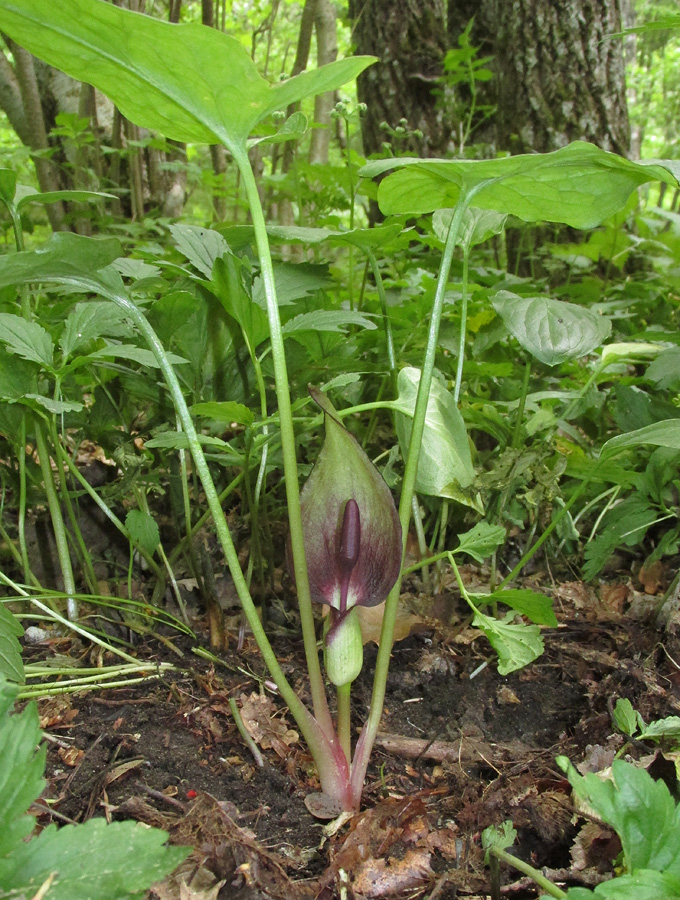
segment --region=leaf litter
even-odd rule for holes
[[[680,714],[680,641],[674,605],[659,622],[660,595],[646,591],[669,580],[666,572],[594,586],[576,582],[529,585],[553,596],[560,625],[541,629],[547,652],[529,667],[501,677],[486,638],[468,627],[469,617],[452,584],[446,584],[427,610],[424,593],[412,592],[408,615],[418,619],[410,635],[395,645],[381,730],[368,776],[363,809],[331,833],[309,813],[303,800],[319,788],[310,756],[289,723],[280,697],[268,690],[266,673],[253,642],[247,637],[242,652],[224,653],[224,667],[197,661],[161,683],[40,702],[40,710],[49,738],[48,786],[35,811],[42,826],[52,817],[81,822],[89,817],[130,818],[169,830],[172,843],[192,845],[195,851],[173,876],[152,889],[151,900],[209,900],[415,898],[487,900],[491,895],[480,835],[485,828],[510,819],[518,835],[515,852],[564,886],[592,887],[611,874],[621,844],[613,830],[576,808],[569,783],[554,762],[558,755],[568,756],[582,773],[606,771],[618,753],[676,787],[674,740],[644,741],[621,734],[614,724],[613,707],[618,699],[627,699],[645,724]],[[279,656],[305,700],[301,646],[279,638]],[[256,767],[229,713],[229,697],[237,697],[244,725],[265,756],[265,768]],[[533,883],[504,866],[502,895],[525,900],[539,896]],[[368,706],[375,647],[367,644],[365,669],[355,686],[352,700],[358,714]],[[48,642],[25,649],[33,658],[55,652]],[[484,580],[484,571],[470,566],[464,578],[473,585]],[[140,647],[138,653],[158,653],[158,647]]]

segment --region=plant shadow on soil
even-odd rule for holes
[[[575,816],[568,784],[554,762],[558,754],[595,769],[606,767],[625,741],[612,726],[611,708],[618,697],[627,697],[648,721],[680,712],[679,640],[641,615],[639,597],[624,583],[613,609],[593,590],[578,584],[558,586],[560,628],[543,630],[546,653],[528,668],[501,678],[487,641],[467,630],[429,627],[395,645],[380,736],[369,769],[363,803],[367,811],[382,810],[380,822],[369,825],[368,849],[353,857],[347,848],[360,816],[328,838],[304,805],[305,796],[318,788],[311,760],[279,698],[268,690],[267,674],[253,640],[247,637],[243,650],[225,651],[216,667],[192,655],[190,641],[183,642],[184,658],[171,657],[179,670],[161,680],[127,688],[40,701],[41,723],[50,737],[45,800],[62,821],[83,821],[92,816],[132,818],[167,829],[173,841],[196,846],[184,875],[197,898],[292,898],[376,897],[489,898],[491,894],[479,838],[484,828],[511,819],[519,836],[513,852],[565,884],[592,884],[610,869],[618,850],[615,836],[586,847],[580,834],[585,821]],[[261,740],[264,766],[259,768],[240,737],[228,709],[229,696],[263,703],[263,717],[276,724],[270,740]],[[285,636],[273,639],[280,660],[301,698],[308,700],[301,642]],[[370,699],[375,648],[369,645],[363,673],[353,688],[353,723],[361,725]],[[528,880],[503,867],[503,895],[526,900],[539,895]],[[27,661],[64,652],[58,643],[26,648]],[[154,662],[170,657],[156,643],[137,647],[137,654]],[[176,883],[151,895],[161,899],[181,896]],[[650,745],[624,748],[637,759],[656,750]],[[344,874],[347,861],[356,858],[357,870]],[[39,823],[46,824],[50,817],[38,807]],[[368,857],[380,868],[367,873]],[[580,848],[580,864],[576,865],[575,839]],[[648,596],[647,611],[659,600]]]

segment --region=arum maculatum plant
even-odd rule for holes
[[[311,600],[329,608],[324,630],[324,662],[328,679],[338,690],[338,736],[347,760],[351,760],[351,747],[349,709],[350,687],[361,671],[363,663],[363,642],[357,606],[375,606],[383,602],[399,576],[402,554],[402,529],[394,502],[387,484],[356,440],[343,426],[328,398],[311,385],[308,392],[324,412],[325,441],[314,467],[301,492],[301,506],[304,545]],[[296,549],[291,539],[289,543],[289,560]]]
[[[198,435],[170,357],[113,264],[122,253],[118,240],[95,240],[70,234],[56,234],[39,251],[23,251],[0,258],[0,286],[57,283],[107,299],[123,309],[155,356],[189,448],[245,616],[275,682],[314,758],[323,792],[339,809],[356,810],[382,713],[400,589],[400,569],[410,519],[449,271],[466,209],[471,206],[515,215],[525,220],[561,222],[579,228],[592,228],[623,207],[634,188],[657,178],[677,188],[680,165],[669,162],[634,163],[580,142],[551,154],[478,161],[390,160],[369,163],[362,175],[384,175],[377,195],[383,214],[424,214],[448,208],[451,214],[437,282],[406,457],[397,516],[386,485],[321,392],[311,391],[325,415],[326,441],[301,497],[299,490],[296,449],[284,344],[266,224],[248,152],[250,134],[273,113],[305,98],[336,89],[357,76],[374,59],[363,57],[344,59],[272,86],[261,75],[240,42],[214,29],[195,24],[174,26],[99,0],[0,0],[2,32],[45,62],[105,92],[130,121],[179,141],[225,145],[239,170],[249,206],[264,290],[290,529],[289,557],[297,592],[312,699],[312,712],[303,704],[283,672],[257,614]],[[380,602],[387,593],[369,713],[354,749],[350,741],[349,690],[363,663],[356,607]],[[338,691],[337,725],[331,718],[318,651],[313,601],[330,607],[324,638],[325,671]],[[680,446],[677,419],[635,437],[638,441]],[[282,141],[298,137],[301,129],[284,126],[264,140]],[[557,524],[559,515],[522,561],[522,565]],[[32,321],[15,328],[28,332]]]

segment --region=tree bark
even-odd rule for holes
[[[471,37],[480,54],[494,56],[490,66],[495,72],[495,80],[478,85],[484,102],[498,104],[492,130],[485,134],[494,149],[515,153],[546,152],[557,149],[574,140],[584,140],[625,156],[630,150],[630,131],[626,101],[623,44],[618,40],[605,40],[607,35],[621,30],[621,0],[459,0],[450,0],[447,26],[452,46],[471,18],[475,16]]]
[[[20,88],[13,68],[4,53],[0,50],[0,107],[6,114],[10,124],[23,144],[30,147],[30,135],[22,100]]]
[[[364,151],[368,155],[380,152],[390,136],[383,123],[393,129],[401,127],[406,131],[401,136],[391,135],[394,153],[424,156],[446,155],[451,133],[446,112],[439,103],[435,90],[443,73],[443,59],[446,49],[446,22],[443,0],[401,0],[397,3],[387,3],[382,0],[350,0],[349,8],[357,54],[377,55],[379,62],[365,70],[358,78],[358,99],[367,104],[367,111],[362,120]]]
[[[316,96],[314,110],[314,123],[316,127],[312,130],[309,157],[310,164],[327,164],[329,159],[331,113],[335,103],[335,92],[327,92]],[[317,6],[315,20],[315,27],[317,47],[317,66],[320,67],[334,61],[337,57],[338,50],[337,29],[337,21],[335,9],[330,0],[317,0]]]
[[[20,91],[25,117],[28,140],[28,147],[37,152],[33,158],[39,185],[42,192],[58,191],[61,187],[57,170],[49,158],[39,152],[48,150],[49,146],[34,63],[32,55],[13,42],[8,42],[15,62],[16,79]],[[46,213],[53,231],[62,230],[65,212],[63,203],[46,204]]]

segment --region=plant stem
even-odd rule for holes
[[[249,732],[247,731],[235,698],[230,697],[228,702],[231,712],[240,735],[246,745],[250,751],[258,767],[263,768],[265,764],[263,757]]]
[[[351,682],[337,687],[337,731],[339,741],[349,765],[351,758],[351,709],[350,705],[351,691]]]
[[[27,486],[26,459],[26,416],[24,415],[21,420],[19,439],[20,444],[18,453],[19,467],[19,499],[18,522],[18,539],[24,580],[25,582],[36,581],[31,569],[28,557],[25,528],[26,518]]]
[[[323,730],[330,737],[334,732],[329,710],[316,642],[316,633],[310,593],[302,526],[295,441],[284,343],[278,307],[273,269],[264,215],[254,175],[247,155],[244,151],[235,157],[242,177],[251,213],[261,270],[261,276],[266,298],[275,386],[280,425],[282,454],[293,564],[304,643],[315,717]]]
[[[531,360],[527,359],[525,366],[521,395],[520,395],[511,442],[511,448],[516,449],[519,447],[521,434],[521,430],[528,391],[531,369]]]
[[[380,303],[385,337],[387,357],[393,393],[393,396],[397,397],[397,368],[396,357],[385,289],[380,270],[375,255],[371,249],[367,248],[366,253],[376,285],[377,290]]]
[[[59,562],[67,598],[67,610],[68,618],[72,623],[78,618],[78,606],[74,597],[76,590],[66,530],[57,493],[42,422],[36,418],[35,425],[36,448],[38,453],[47,501],[52,523]]]
[[[531,878],[540,888],[552,897],[557,898],[557,900],[566,900],[567,894],[551,882],[535,868],[504,850],[499,848],[491,847],[489,853]]]
[[[177,377],[160,340],[144,315],[123,290],[106,288],[99,281],[93,289],[123,308],[133,321],[153,352],[168,387],[174,407],[184,430],[215,526],[216,532],[229,566],[235,588],[251,630],[268,668],[284,700],[287,704],[313,756],[325,792],[342,803],[344,808],[350,809],[355,804],[349,793],[349,773],[346,760],[333,729],[324,691],[323,698],[327,714],[326,728],[322,726],[302,703],[286,678],[266,635],[249,592],[211,474]],[[323,683],[315,645],[314,652],[322,691]],[[292,438],[292,422],[288,403],[288,421]],[[294,455],[295,486],[297,490],[297,475]],[[260,208],[260,219],[263,228],[264,222]],[[271,262],[269,269],[272,284]],[[301,535],[301,516],[299,523]],[[306,565],[304,572],[306,582]]]
[[[468,274],[469,248],[466,243],[463,254],[462,290],[461,309],[461,317],[458,348],[458,354],[453,398],[456,405],[458,405],[460,394],[464,361],[468,302]]]
[[[399,508],[399,514],[402,530],[402,561],[405,552],[420,451],[438,341],[438,337],[447,282],[463,215],[475,193],[486,185],[482,183],[467,191],[462,188],[459,200],[452,217],[441,261],[418,392],[414,412],[409,451],[405,469]],[[352,767],[352,791],[355,796],[360,796],[370,756],[382,714],[401,583],[401,575],[391,591],[386,601],[379,648],[376,663],[371,703],[367,720],[358,742]]]

